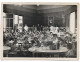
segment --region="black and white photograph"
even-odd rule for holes
[[[77,58],[78,56],[77,43],[78,45],[77,36],[78,29],[77,19],[78,21],[77,16],[78,13],[77,8],[78,6],[74,4],[75,5],[71,5],[63,4],[65,5],[57,4],[57,5],[53,3],[54,4],[30,4],[14,3],[8,4],[4,3],[3,6],[2,16],[3,20],[2,19],[3,23],[3,57],[6,58],[16,58],[14,57],[21,58],[63,58]]]

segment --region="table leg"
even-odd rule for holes
[[[55,54],[54,53],[54,57],[59,57],[59,53]]]

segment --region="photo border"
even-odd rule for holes
[[[67,2],[66,3],[64,2],[60,3],[62,2],[2,2],[1,5],[1,21],[2,19],[1,24],[1,40],[0,38],[1,44],[1,60],[79,60],[79,6],[80,8],[79,3],[75,3]],[[51,58],[45,58],[41,57],[43,58],[39,58],[33,57],[35,58],[31,57],[3,57],[3,4],[21,4],[32,5],[36,5],[34,4],[39,5],[77,5],[77,58],[53,58],[55,57]]]

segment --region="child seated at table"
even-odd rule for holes
[[[35,38],[31,41],[32,46],[36,46],[39,47],[40,45],[40,43],[37,37],[33,37]]]
[[[53,37],[52,42],[53,40],[52,44],[54,44],[50,46],[52,46],[52,49],[56,49],[54,50],[59,49],[59,44],[57,34],[53,34]]]
[[[68,50],[66,53],[66,57],[74,57],[74,53],[72,48],[72,44],[70,43],[69,42],[67,46]]]

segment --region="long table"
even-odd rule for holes
[[[12,47],[4,46],[3,47],[3,52],[6,57],[8,57],[8,52],[11,48]]]
[[[65,53],[69,50],[65,47],[60,47],[60,49],[56,50],[50,50],[49,47],[32,47],[28,49],[30,50],[29,51],[33,53],[33,57],[36,57],[34,56],[38,57],[38,54],[42,54],[42,56],[47,55],[45,56],[49,55],[49,57],[59,57],[61,53]]]

